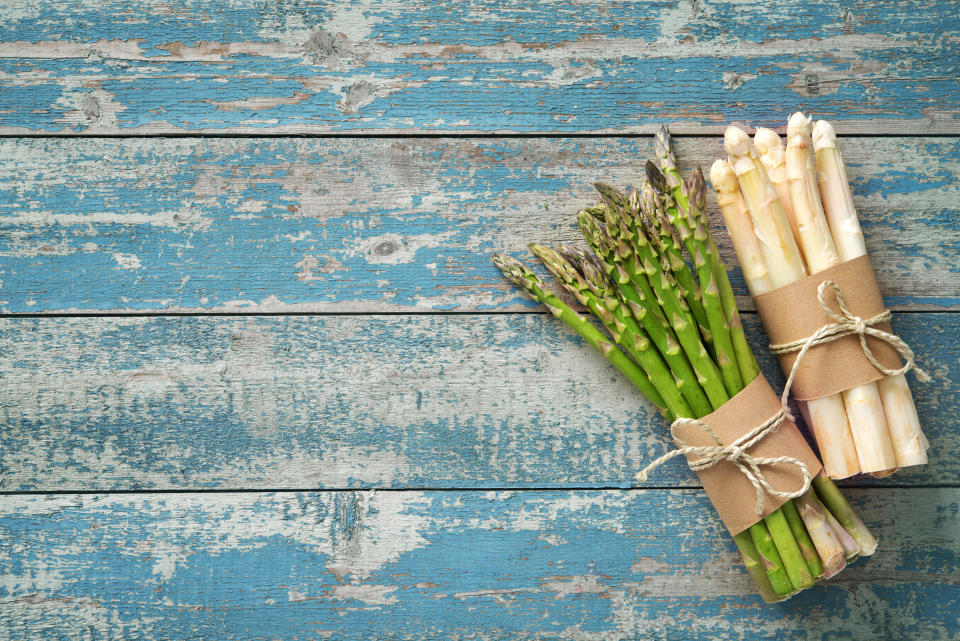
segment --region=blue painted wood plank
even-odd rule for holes
[[[592,487],[630,487],[636,471],[668,449],[667,427],[617,371],[548,314],[499,314],[492,315],[62,318],[0,319],[0,489],[39,491],[161,489]],[[960,482],[960,434],[956,429],[955,399],[960,395],[960,314],[904,313],[895,317],[895,329],[916,349],[920,363],[936,380],[913,386],[920,416],[931,445],[931,465],[902,471],[882,483],[918,485]],[[764,369],[778,388],[784,382],[766,349],[756,316],[748,313],[744,324]],[[696,486],[695,476],[676,460],[660,469],[649,482],[654,486]]]
[[[960,18],[950,0],[833,3],[829,2],[629,2],[480,3],[448,0],[432,3],[427,13],[419,4],[363,0],[305,3],[227,3],[191,0],[173,5],[113,0],[92,4],[59,0],[38,5],[5,2],[0,12],[0,73],[5,86],[0,96],[0,132],[79,133],[104,132],[374,132],[544,132],[651,131],[656,124],[670,122],[687,131],[717,133],[725,122],[780,123],[797,107],[840,121],[842,131],[938,133],[960,133]]]
[[[596,199],[591,184],[599,177],[619,185],[638,185],[643,160],[654,155],[650,138],[471,139],[272,139],[0,140],[0,311],[17,313],[182,311],[281,312],[291,311],[332,312],[532,310],[532,304],[506,283],[488,259],[495,251],[526,255],[526,242],[576,242],[575,211]],[[956,185],[960,183],[960,140],[953,138],[848,138],[841,141],[880,285],[894,309],[960,309],[960,219]],[[676,149],[685,171],[696,164],[709,166],[722,147],[716,138],[679,138]],[[736,265],[723,230],[716,231],[730,265]],[[737,291],[746,295],[738,270],[734,268]]]
[[[836,638],[950,640],[960,633],[955,605],[960,597],[960,530],[956,529],[957,488],[852,490],[852,502],[882,543],[876,555],[851,567],[836,578],[777,606],[763,606],[738,562],[737,553],[700,490],[630,491],[430,492],[13,496],[0,497],[0,634],[3,638],[274,639],[639,639],[751,639],[773,637],[785,641]]]

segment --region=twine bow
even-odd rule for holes
[[[872,325],[891,321],[892,315],[888,309],[866,320],[850,312],[846,305],[839,286],[834,281],[823,281],[818,288],[818,300],[823,311],[831,317],[835,322],[822,327],[809,337],[788,343],[769,345],[771,352],[776,355],[799,351],[787,382],[786,389],[790,387],[798,369],[797,365],[811,347],[833,341],[849,335],[858,335],[863,352],[872,365],[889,377],[904,374],[912,368],[920,381],[927,382],[931,378],[916,364],[913,351],[902,339],[894,334],[878,329]],[[896,350],[904,361],[904,365],[897,369],[889,369],[876,359],[866,340],[866,336],[871,336],[887,343]],[[825,293],[828,287],[833,291],[840,313],[833,310],[825,299]]]
[[[818,299],[821,307],[835,322],[822,327],[807,338],[783,344],[770,345],[771,352],[776,355],[798,351],[780,398],[781,406],[777,413],[730,444],[725,445],[709,424],[699,419],[678,418],[671,424],[671,434],[678,447],[653,461],[637,474],[636,479],[644,483],[652,470],[676,456],[689,455],[700,457],[687,463],[695,471],[708,469],[724,461],[732,463],[750,482],[756,493],[755,514],[763,515],[766,494],[787,500],[801,496],[810,488],[811,480],[808,468],[802,461],[794,457],[756,457],[747,452],[752,446],[779,429],[785,420],[795,420],[788,406],[789,393],[803,358],[811,347],[830,342],[849,335],[858,335],[865,355],[876,368],[888,376],[901,375],[913,368],[919,380],[925,382],[931,379],[915,362],[914,353],[900,337],[872,326],[892,320],[889,309],[866,320],[851,313],[846,305],[838,285],[832,281],[823,281],[818,288]],[[759,467],[786,463],[796,466],[804,476],[802,486],[794,492],[783,492],[772,488]],[[868,335],[890,344],[904,360],[904,365],[898,369],[888,369],[876,359],[866,340]],[[716,444],[708,446],[694,446],[679,435],[677,429],[683,426],[698,427],[708,434]],[[840,312],[835,312],[825,300],[825,293],[828,287],[833,290]]]
[[[772,457],[759,457],[749,454],[747,450],[764,438],[777,431],[784,421],[794,419],[786,404],[785,397],[781,397],[781,409],[767,420],[733,442],[725,445],[709,424],[699,419],[677,418],[671,425],[671,435],[679,447],[667,453],[648,464],[637,476],[637,480],[644,482],[652,470],[672,458],[682,455],[691,455],[700,457],[687,463],[694,472],[707,469],[723,461],[731,462],[749,481],[754,488],[756,494],[755,513],[759,516],[763,514],[766,494],[787,500],[803,495],[810,488],[811,478],[807,466],[797,458],[788,456]],[[782,492],[771,486],[759,467],[778,464],[790,464],[796,466],[802,474],[803,482],[801,487],[793,492]],[[708,434],[716,444],[707,446],[690,445],[677,431],[682,426],[698,427]]]

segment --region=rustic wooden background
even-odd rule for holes
[[[5,1],[0,8],[0,637],[4,639],[822,639],[952,639],[960,635],[960,468],[956,408],[960,370],[960,24],[956,2],[581,2],[212,1]],[[936,380],[914,391],[933,448],[931,465],[880,481],[851,481],[848,493],[882,543],[876,556],[784,604],[763,607],[703,494],[682,464],[666,466],[648,487],[630,487],[635,469],[665,451],[665,426],[602,359],[509,287],[487,261],[493,251],[523,255],[526,241],[573,240],[572,213],[591,200],[592,179],[636,185],[657,124],[670,123],[683,167],[709,163],[721,150],[718,135],[729,122],[778,126],[798,107],[834,121],[839,132],[873,259],[898,329]],[[753,312],[744,318],[768,374],[776,376]]]

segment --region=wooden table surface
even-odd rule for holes
[[[12,2],[0,11],[0,639],[758,639],[954,639],[960,635],[960,441],[956,415],[960,376],[960,24],[956,2],[604,2],[187,1]],[[637,185],[656,125],[670,123],[683,170],[713,161],[727,123],[779,126],[798,108],[835,122],[874,264],[899,331],[935,379],[913,390],[932,448],[931,465],[882,480],[846,481],[847,492],[882,544],[876,555],[782,605],[761,605],[730,541],[689,470],[675,460],[641,488],[631,485],[635,470],[667,449],[665,425],[602,358],[506,284],[487,259],[495,251],[523,255],[526,242],[574,240],[573,212],[592,201],[591,180]],[[766,372],[781,383],[737,269],[733,270],[746,326]]]

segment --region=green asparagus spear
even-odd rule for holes
[[[729,324],[733,350],[740,374],[745,384],[753,379],[760,371],[754,355],[745,337],[732,287],[729,280],[729,276],[710,231],[705,211],[706,199],[706,187],[702,169],[698,166],[691,174],[688,189],[692,204],[691,210],[697,221],[695,232],[695,238],[701,237],[705,242],[705,250],[707,258],[718,284],[723,311]]]
[[[791,583],[795,589],[803,589],[812,585],[813,581],[799,548],[784,514],[782,507],[768,515],[764,519],[783,562]]]
[[[625,354],[606,339],[602,333],[586,319],[575,311],[549,290],[540,278],[519,261],[506,255],[494,255],[491,260],[503,273],[510,282],[524,290],[531,298],[545,305],[554,316],[564,322],[580,335],[586,342],[603,354],[605,358],[627,377],[669,421],[676,417],[667,408],[665,402],[644,371]]]
[[[739,373],[733,348],[728,318],[724,314],[717,277],[712,269],[703,226],[698,227],[689,208],[684,210],[683,206],[676,202],[668,188],[666,179],[661,171],[649,160],[646,165],[648,178],[651,185],[663,198],[665,208],[672,214],[672,219],[682,241],[693,259],[695,269],[703,295],[703,305],[705,309],[713,343],[713,351],[728,394],[732,396],[743,387],[743,380]]]
[[[560,254],[542,245],[531,244],[530,249],[561,284],[598,318],[614,339],[643,369],[671,412],[677,416],[692,415],[693,411],[682,395],[680,389],[666,364],[648,339],[631,318],[625,316],[617,298],[609,296],[599,297],[571,264]]]
[[[656,230],[665,259],[678,285],[680,292],[694,317],[706,345],[713,346],[706,314],[702,301],[702,293],[699,285],[683,258],[682,251],[682,244],[671,223],[662,212],[663,207],[659,197],[650,185],[649,181],[645,181],[641,192],[640,213],[651,227]]]
[[[783,562],[771,535],[763,521],[761,521],[748,529],[749,534],[766,572],[769,581],[777,594],[783,596],[791,594],[794,590],[793,585],[784,567]]]
[[[740,551],[745,567],[755,581],[761,596],[767,604],[783,599],[776,591],[767,575],[766,569],[749,531],[744,531],[734,536],[734,540]],[[785,580],[784,589],[791,585],[785,573],[783,577]]]
[[[731,337],[737,363],[741,376],[746,383],[752,380],[759,371],[742,329],[733,292],[726,269],[722,266],[716,246],[710,234],[706,219],[703,214],[705,205],[705,190],[698,188],[685,193],[684,184],[679,175],[673,153],[669,131],[665,126],[661,126],[655,137],[655,149],[667,181],[667,185],[677,202],[696,212],[696,217],[706,232],[710,255],[708,257],[717,282],[724,313],[731,328]],[[703,172],[699,168],[694,172],[693,179],[703,183]],[[695,194],[694,202],[690,202],[689,193]]]

